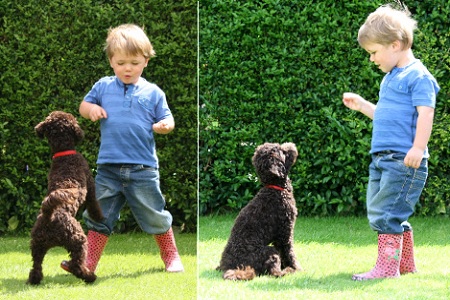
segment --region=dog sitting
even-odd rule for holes
[[[87,239],[81,226],[75,217],[81,206],[86,207],[91,217],[97,221],[101,221],[104,217],[95,197],[95,186],[91,171],[85,158],[74,150],[77,143],[83,139],[84,133],[73,115],[59,111],[54,111],[46,119],[34,128],[39,138],[47,138],[50,146],[53,159],[48,177],[48,192],[42,203],[37,220],[31,232],[31,250],[33,262],[33,266],[29,274],[28,284],[39,284],[43,278],[42,265],[44,257],[49,249],[58,246],[64,247],[69,253],[71,257],[69,264],[71,272],[77,277],[82,279],[86,282],[92,282],[96,280],[96,275],[85,266],[85,261],[87,253]]]
[[[294,239],[293,235],[297,212],[292,186],[288,174],[298,155],[295,144],[291,143],[278,144],[266,143],[257,147],[252,160],[258,176],[264,186],[257,194],[241,211],[236,219],[227,244],[223,252],[218,270],[224,271],[223,278],[229,280],[250,280],[259,275],[268,274],[279,277],[302,269],[296,259],[293,247]]]

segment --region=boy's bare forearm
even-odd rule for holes
[[[361,106],[360,112],[362,113],[371,119],[375,118],[374,117],[374,113],[376,108],[376,105],[364,99],[364,101],[362,101]]]
[[[414,141],[413,146],[421,149],[424,151],[428,143],[431,133],[433,124],[434,112],[434,108],[428,107],[423,106],[421,107],[417,107],[419,113],[418,116],[416,128],[416,133]]]
[[[79,112],[82,117],[89,119],[89,113],[92,108],[92,105],[95,105],[85,101],[82,101],[79,108]]]

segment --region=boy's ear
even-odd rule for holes
[[[395,51],[396,50],[401,50],[402,48],[402,43],[398,40],[397,40],[393,42],[392,45]]]

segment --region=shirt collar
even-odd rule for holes
[[[115,79],[116,83],[120,86],[118,87],[124,88],[125,86],[125,84],[116,76],[115,75]],[[138,85],[141,80],[141,77],[138,82],[135,84],[126,84],[127,87],[132,87]]]

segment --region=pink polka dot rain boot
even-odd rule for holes
[[[378,256],[376,264],[374,268],[370,271],[366,273],[358,274],[353,275],[352,279],[358,281],[375,279],[380,278],[393,278],[400,277],[400,273],[399,268],[400,264],[400,260],[402,256],[402,246],[403,234],[378,234]]]
[[[90,271],[95,272],[98,263],[108,240],[108,236],[102,234],[95,231],[89,230],[87,235],[88,247],[86,262],[86,266]],[[72,272],[70,270],[69,262],[65,260],[60,263],[61,268],[68,272]]]
[[[163,261],[165,265],[166,272],[183,272],[184,270],[180,257],[178,253],[172,228],[170,228],[166,233],[158,235],[153,235],[160,249],[160,254]]]
[[[413,232],[412,230],[408,230],[403,232],[403,244],[402,255],[400,263],[400,274],[414,273],[417,272],[416,265],[415,267],[414,251],[413,249],[414,247]]]

